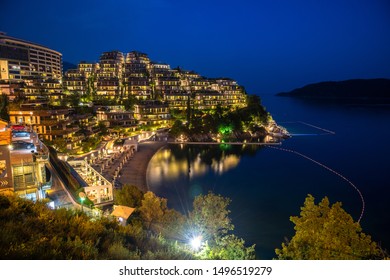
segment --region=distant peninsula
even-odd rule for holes
[[[354,102],[358,102],[383,103],[390,104],[390,79],[379,78],[377,79],[354,79],[342,81],[330,81],[310,84],[303,87],[295,89],[289,92],[278,93],[277,96],[284,96],[314,99]]]

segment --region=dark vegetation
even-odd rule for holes
[[[185,216],[167,207],[167,200],[156,196],[151,192],[143,193],[134,186],[124,186],[122,190],[116,192],[116,201],[138,209],[130,217],[126,226],[119,225],[115,219],[110,217],[92,218],[88,216],[83,212],[63,209],[49,210],[44,202],[33,202],[14,196],[6,197],[0,195],[0,258],[5,259],[254,259],[254,246],[246,247],[243,240],[231,234],[233,226],[229,217],[229,199],[211,193],[199,196],[194,200],[193,211]],[[197,250],[190,247],[189,243],[192,238],[201,235],[203,240],[202,247]]]
[[[371,102],[390,103],[390,79],[355,79],[336,82],[323,82],[311,84],[305,86],[288,92],[279,93],[278,96],[286,96],[319,99],[324,99],[344,101],[352,101],[359,102],[357,101]]]
[[[169,242],[165,241],[161,236],[150,234],[141,227],[128,226],[124,227],[119,225],[115,220],[107,218],[92,219],[83,213],[64,209],[50,210],[41,202],[36,203],[16,197],[10,197],[0,196],[0,259],[79,259],[83,260],[98,259],[188,259],[192,257],[188,252],[179,249]]]
[[[255,259],[254,246],[245,247],[245,241],[231,233],[234,227],[229,216],[230,199],[212,193],[197,196],[194,200],[192,211],[185,215],[167,207],[167,200],[156,196],[151,192],[143,193],[137,187],[127,185],[115,193],[116,202],[138,209],[128,218],[128,225],[122,226],[111,217],[92,218],[83,212],[63,209],[49,210],[44,202],[33,202],[14,196],[0,196],[0,259],[217,259]],[[295,226],[296,232],[292,239],[283,243],[281,249],[275,249],[278,259],[314,260],[375,259],[389,259],[388,254],[384,251],[363,232],[359,223],[353,221],[352,217],[342,209],[341,203],[330,204],[326,197],[318,205],[314,203],[314,198],[309,195],[301,209],[300,217],[290,217]],[[191,248],[189,243],[192,238],[198,236],[202,237],[202,246],[198,249]]]
[[[388,258],[388,254],[380,248],[377,243],[372,241],[370,236],[362,232],[360,224],[354,221],[352,217],[343,209],[340,202],[331,205],[327,197],[323,198],[320,203],[316,204],[313,196],[308,195],[301,210],[300,217],[290,217],[290,219],[295,225],[295,234],[292,239],[282,244],[282,249],[276,249],[276,253],[279,259],[312,260],[349,260],[382,259]]]

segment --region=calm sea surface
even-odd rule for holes
[[[189,146],[172,145],[156,154],[150,163],[147,177],[150,189],[158,195],[167,198],[170,206],[184,213],[190,211],[193,197],[201,193],[206,194],[209,190],[232,199],[230,210],[236,234],[244,239],[249,244],[256,244],[257,259],[271,259],[275,257],[274,249],[280,247],[285,238],[290,238],[294,235],[293,225],[289,220],[290,215],[299,215],[300,209],[307,194],[312,194],[318,201],[327,195],[331,202],[342,201],[345,210],[357,220],[362,209],[362,204],[359,194],[345,181],[333,173],[306,159],[294,154],[265,147],[243,146]],[[291,149],[306,155],[324,164],[349,179],[360,189],[366,202],[364,214],[361,223],[364,232],[369,234],[385,248],[390,249],[390,149],[388,144],[390,137],[390,107],[381,106],[345,105],[310,102],[286,97],[262,96],[263,103],[271,113],[276,121],[287,128],[295,136],[283,142],[282,148]]]

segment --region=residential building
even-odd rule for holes
[[[133,96],[137,99],[140,100],[144,100],[151,99],[152,89],[149,78],[144,76],[130,76],[126,78],[125,77],[125,81],[124,85],[126,89],[125,93],[126,93],[127,98],[129,96]]]
[[[129,52],[126,56],[125,67],[125,77],[136,76],[148,76],[148,72],[150,67],[150,60],[147,54],[136,51],[131,51],[133,52]]]
[[[78,72],[84,76],[87,79],[91,76],[95,74],[96,74],[99,69],[100,68],[99,63],[94,63],[83,61],[81,61],[78,65],[78,69],[77,67]]]
[[[102,123],[108,128],[120,127],[127,128],[131,128],[131,130],[135,130],[136,128],[137,121],[134,117],[134,113],[130,111],[126,111],[123,106],[101,106],[96,111],[97,121]]]
[[[0,122],[0,129],[0,193],[6,194],[10,193],[14,193],[18,195],[35,201],[46,197],[46,191],[51,188],[51,175],[46,168],[49,158],[48,148],[38,139],[38,135],[30,127],[18,125],[1,128],[4,122]]]
[[[106,99],[127,101],[126,99],[134,98],[140,101],[144,101],[159,100],[168,104],[170,109],[186,110],[188,97],[191,97],[190,104],[196,108],[201,109],[212,109],[219,105],[223,107],[239,108],[245,106],[246,102],[246,94],[244,89],[234,80],[227,78],[222,78],[212,79],[204,77],[193,71],[187,71],[180,68],[171,69],[170,64],[151,62],[147,54],[138,51],[134,51],[124,54],[118,51],[112,51],[110,52],[105,52],[101,55],[99,64],[87,63],[83,62],[79,64],[78,69],[67,72],[64,78],[64,86],[70,91],[74,91],[85,92],[85,87],[96,88],[96,94],[98,99]],[[97,78],[87,82],[86,72],[88,72],[90,77],[95,74]],[[196,96],[196,100],[192,99]]]
[[[216,109],[218,105],[219,106],[223,106],[225,103],[224,95],[221,92],[209,90],[200,90],[195,93],[194,107],[199,109],[202,110],[207,110]]]
[[[2,32],[0,32],[0,80],[22,80],[32,77],[30,76],[50,77],[56,79],[61,79],[62,73],[62,54],[59,52],[38,44],[9,36]]]
[[[32,130],[36,131],[42,139],[52,141],[58,137],[61,137],[67,139],[72,139],[75,135],[75,133],[81,129],[73,123],[73,119],[69,115],[69,108],[50,106],[46,103],[26,103],[28,104],[23,104],[18,107],[12,106],[9,111],[10,121],[13,124],[22,125],[26,125],[32,128]]]
[[[77,179],[84,190],[87,197],[97,206],[104,204],[112,204],[113,200],[113,185],[106,179],[97,171],[90,165],[84,160],[68,160],[67,164],[76,171],[79,176]]]
[[[169,107],[168,103],[163,102],[154,100],[146,100],[148,101],[143,101],[138,104],[134,105],[134,116],[139,122],[139,124],[150,125],[167,125],[170,119]]]
[[[109,99],[119,98],[121,93],[122,81],[122,77],[124,62],[124,56],[122,52],[116,51],[112,51],[108,52],[104,52],[100,57],[99,68],[97,71],[97,95],[102,96]]]
[[[81,94],[81,95],[85,95],[86,94],[87,86],[87,80],[85,75],[83,74],[86,72],[83,72],[78,69],[69,69],[65,74],[63,78],[63,87],[69,91],[72,92],[77,92]]]

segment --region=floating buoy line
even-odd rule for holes
[[[324,164],[306,155],[296,151],[269,145],[266,145],[266,147],[285,152],[291,153],[301,157],[314,163],[331,172],[339,177],[349,184],[350,186],[354,188],[359,195],[360,199],[362,203],[362,207],[358,221],[359,224],[360,222],[363,217],[366,205],[362,192],[360,191],[358,187],[347,178],[346,177],[335,170]],[[301,121],[297,122],[317,129],[321,130],[325,132],[324,134],[336,134],[335,132],[327,129],[310,124]],[[303,135],[305,134],[301,134],[299,135]],[[294,134],[291,135],[294,136]],[[288,122],[291,123],[293,122]]]

